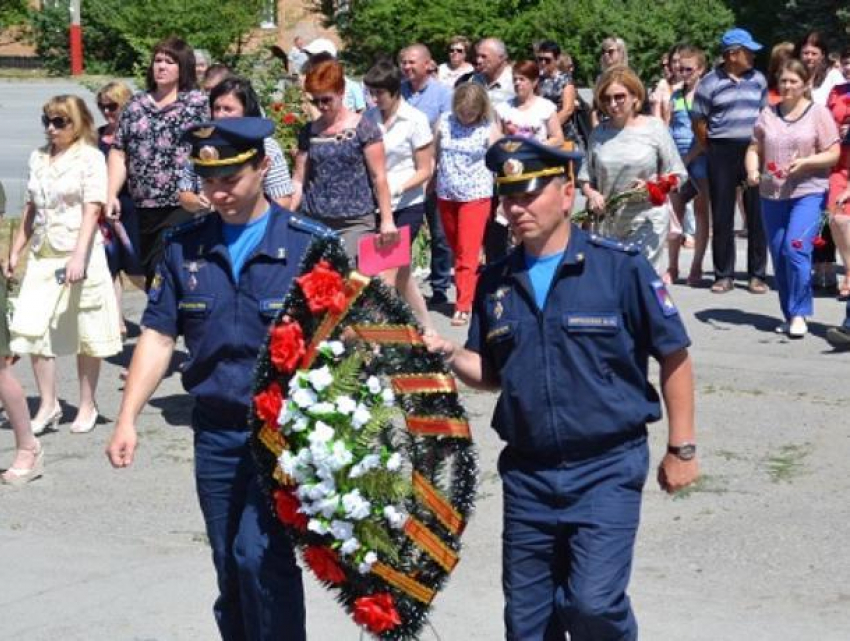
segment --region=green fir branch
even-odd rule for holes
[[[412,486],[408,479],[401,477],[397,473],[384,469],[375,469],[354,480],[351,485],[360,490],[361,494],[371,500],[386,503],[397,503],[412,495],[413,491]]]
[[[387,424],[391,422],[394,417],[401,412],[396,406],[390,406],[378,405],[370,408],[371,418],[360,430],[356,437],[357,445],[364,448],[368,448],[373,444],[376,437]]]
[[[364,549],[371,550],[375,550],[379,556],[384,558],[396,565],[399,561],[399,552],[390,535],[385,526],[370,520],[365,520],[358,522],[355,526],[355,534]]]
[[[347,396],[354,397],[360,388],[359,374],[363,361],[363,356],[357,351],[354,352],[341,361],[337,366],[332,369],[333,378],[333,382],[323,395],[326,398],[335,399],[341,396]]]

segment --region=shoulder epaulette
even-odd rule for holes
[[[169,241],[187,232],[196,230],[207,223],[208,221],[215,214],[209,214],[196,217],[190,220],[172,227],[167,230],[164,235],[164,240]]]
[[[292,228],[318,236],[323,237],[333,236],[334,234],[333,230],[318,222],[295,214],[289,216],[289,224]]]
[[[633,255],[640,253],[641,249],[639,244],[632,242],[625,242],[595,234],[589,234],[589,240],[593,245],[610,249]]]

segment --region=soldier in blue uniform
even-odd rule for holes
[[[192,420],[197,491],[211,545],[220,593],[213,609],[224,641],[271,640],[299,641],[306,638],[302,579],[292,551],[258,486],[255,465],[248,446],[248,421],[253,373],[258,351],[310,244],[316,237],[331,233],[325,227],[284,210],[264,197],[261,184],[269,166],[262,140],[273,133],[272,121],[258,118],[234,118],[205,123],[188,131],[196,173],[202,177],[204,192],[217,212],[174,228],[150,288],[142,324],[144,328],[132,360],[119,416],[106,454],[115,468],[131,466],[137,444],[135,421],[166,372],[178,336],[182,335],[190,356],[182,371],[184,388],[195,398]]]
[[[563,641],[568,633],[571,641],[629,641],[637,639],[637,625],[626,593],[639,519],[642,489],[648,472],[647,424],[661,418],[660,398],[647,378],[648,357],[660,361],[661,386],[669,423],[669,446],[657,473],[662,488],[672,493],[692,483],[698,475],[693,412],[693,379],[686,332],[666,287],[637,248],[591,235],[572,225],[564,214],[573,202],[573,186],[568,169],[582,157],[517,137],[506,137],[493,145],[486,156],[514,234],[520,244],[508,257],[484,270],[478,285],[468,339],[464,348],[437,336],[425,336],[429,349],[443,353],[455,373],[471,387],[501,391],[491,424],[506,443],[498,462],[504,493],[503,582],[507,639],[519,641]]]

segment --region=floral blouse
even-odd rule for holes
[[[189,145],[181,141],[182,134],[191,126],[207,120],[209,116],[207,97],[202,93],[195,90],[178,94],[176,101],[159,110],[149,93],[144,92],[136,93],[122,111],[112,148],[122,151],[126,154],[127,180],[131,196],[138,208],[178,207],[178,182],[188,157]]]
[[[313,217],[342,219],[360,217],[376,211],[376,203],[363,150],[371,144],[383,141],[379,126],[371,118],[361,118],[356,126],[331,136],[314,135],[309,122],[298,134],[298,151],[308,153],[307,172],[301,208],[304,214]]]

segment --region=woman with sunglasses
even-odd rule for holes
[[[474,67],[468,62],[468,53],[471,47],[471,43],[468,38],[459,35],[451,38],[448,49],[448,62],[438,65],[438,80],[445,85],[453,89],[460,78],[466,74],[470,74],[474,71]]]
[[[305,80],[305,89],[320,115],[318,119],[305,125],[299,134],[294,174],[295,192],[292,208],[319,221],[338,232],[351,259],[356,261],[359,237],[375,231],[375,209],[379,212],[379,244],[392,245],[398,241],[398,233],[393,217],[389,187],[387,181],[385,151],[380,128],[376,122],[350,110],[344,105],[345,79],[342,65],[335,60],[328,60],[311,65]]]
[[[60,95],[49,100],[43,108],[42,120],[48,141],[46,146],[33,152],[29,163],[28,202],[12,246],[5,274],[12,276],[28,243],[30,250],[10,329],[11,336],[10,349],[15,354],[30,354],[40,398],[39,409],[31,422],[34,433],[38,435],[49,427],[55,429],[63,416],[56,388],[56,356],[76,354],[80,393],[77,415],[71,427],[71,433],[85,433],[94,429],[98,416],[95,394],[102,359],[120,352],[122,347],[117,306],[98,222],[102,207],[107,197],[107,176],[105,159],[98,149],[92,117],[84,102],[76,96]]]
[[[207,97],[196,88],[196,69],[194,52],[188,44],[175,36],[156,43],[146,77],[146,91],[138,93],[128,102],[121,114],[108,160],[109,185],[108,190],[107,216],[116,218],[121,215],[119,195],[123,185],[127,184],[136,209],[139,227],[139,255],[147,286],[151,283],[163,250],[163,237],[168,228],[191,219],[192,214],[180,207],[178,196],[178,181],[188,153],[188,146],[182,139],[183,133],[192,126],[208,119]]]
[[[616,211],[606,212],[607,201],[614,195],[641,187],[661,175],[675,174],[680,185],[687,179],[687,173],[674,142],[667,128],[660,119],[641,114],[646,95],[645,88],[635,73],[625,66],[611,67],[602,75],[594,90],[594,105],[608,118],[592,131],[585,160],[579,173],[578,182],[591,212],[603,216],[599,230],[602,234],[639,247],[660,274],[670,221],[666,203],[657,207],[647,199],[637,202],[629,202]]]
[[[573,117],[576,109],[576,90],[571,74],[561,70],[562,54],[558,43],[548,40],[538,43],[536,51],[536,60],[539,72],[538,91],[539,95],[553,103],[556,107],[558,123],[565,141],[571,142],[575,147],[582,148],[583,144]]]
[[[105,245],[107,260],[112,277],[119,311],[122,311],[122,299],[123,289],[121,272],[133,279],[142,275],[137,253],[138,245],[138,223],[133,202],[126,184],[118,194],[122,214],[120,225],[105,223],[101,225],[106,240]],[[115,137],[119,118],[122,110],[132,97],[132,91],[124,82],[112,81],[103,86],[97,93],[97,106],[107,123],[98,129],[98,146],[107,159]],[[121,313],[120,328],[122,336],[127,336],[126,324]],[[140,279],[138,286],[143,284]]]

